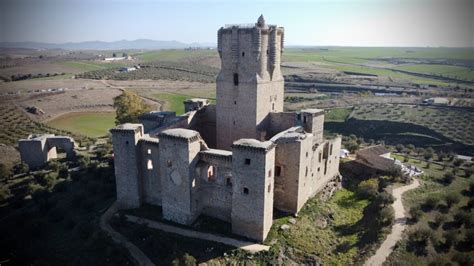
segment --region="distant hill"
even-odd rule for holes
[[[16,48],[39,49],[55,49],[78,50],[106,50],[129,49],[178,49],[192,47],[214,47],[217,45],[210,43],[193,43],[189,44],[176,41],[165,41],[145,39],[130,40],[123,40],[111,42],[95,41],[78,42],[74,43],[73,42],[56,44],[54,43],[28,42],[0,42],[0,48]]]

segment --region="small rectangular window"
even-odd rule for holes
[[[245,194],[249,194],[249,189],[246,187],[243,188],[243,193]]]
[[[232,187],[232,184],[231,177],[227,177],[226,180],[226,185],[230,187]]]
[[[216,167],[211,165],[211,166],[208,167],[207,178],[208,178],[208,182],[214,182],[216,179]]]
[[[268,172],[268,177],[271,177],[272,175],[272,173],[271,168]]]
[[[320,151],[319,155],[319,159],[318,159],[320,163],[322,160],[322,154]]]
[[[271,184],[269,184],[268,187],[267,191],[270,193],[271,191]]]
[[[151,149],[148,149],[147,152],[147,154],[151,154]]]
[[[281,177],[281,166],[275,166],[275,176],[279,177],[280,175]]]
[[[245,160],[245,165],[250,165],[251,163],[251,159],[247,158]]]
[[[172,163],[171,160],[167,160],[167,167],[172,167]]]
[[[333,144],[330,145],[330,150],[329,154],[332,155],[333,148]]]
[[[237,86],[239,85],[239,77],[237,73],[234,73],[233,77],[234,85]]]
[[[152,170],[153,169],[153,165],[152,160],[148,160],[147,163],[147,168],[148,170]]]

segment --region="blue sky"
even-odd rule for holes
[[[264,14],[267,22],[285,27],[285,36],[287,45],[328,45],[363,46],[474,46],[474,0],[343,0],[285,1],[222,1],[214,0],[203,1],[101,0],[0,0],[0,41],[32,41],[58,43],[60,42],[132,40],[142,38],[160,40],[175,40],[188,43],[195,42],[215,43],[217,29],[225,24],[240,23],[254,23],[260,14]]]

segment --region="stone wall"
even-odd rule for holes
[[[266,238],[272,224],[273,214],[274,179],[273,170],[275,162],[275,150],[273,142],[267,142],[263,143],[256,140],[243,139],[236,142],[233,146],[232,175],[235,181],[233,185],[232,206],[232,232],[255,240],[262,241]]]
[[[140,206],[142,202],[143,189],[142,180],[139,175],[139,157],[137,145],[138,141],[143,135],[143,126],[140,124],[125,124],[111,130],[114,153],[114,164],[116,180],[117,202],[122,208],[136,208]]]
[[[66,153],[67,159],[73,159],[75,156],[75,143],[73,139],[69,137],[65,136],[56,136],[52,134],[47,134],[38,136],[32,135],[26,139],[19,140],[19,148],[22,161],[28,165],[31,169],[35,169],[41,167],[51,159],[57,158],[57,148],[59,148]]]

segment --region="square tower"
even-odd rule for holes
[[[283,50],[284,28],[266,24],[264,19],[261,15],[257,23],[250,25],[227,25],[218,30],[218,50],[221,61],[221,70],[216,80],[217,105],[216,109],[217,148],[229,150],[233,142],[242,138],[253,138],[261,140],[266,140],[265,121],[270,112],[283,112],[284,80],[280,69],[281,55]]]

